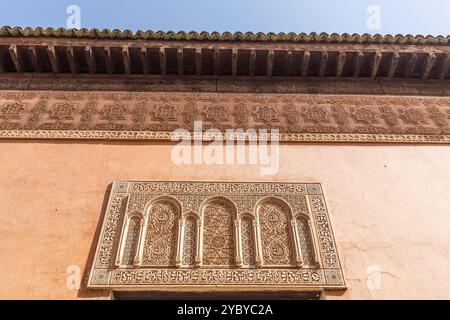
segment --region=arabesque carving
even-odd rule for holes
[[[90,288],[158,288],[175,289],[181,285],[187,288],[243,288],[255,286],[260,289],[299,290],[306,288],[346,288],[320,184],[282,183],[171,182],[140,182],[116,181],[113,185],[89,282]]]
[[[210,202],[204,207],[203,212],[203,265],[208,266],[234,266],[234,239],[233,234],[235,215],[231,205],[222,199],[215,199]]]
[[[145,235],[143,252],[142,265],[147,266],[174,266],[176,259],[176,245],[178,234],[178,220],[180,219],[181,215],[180,209],[170,201],[164,200],[155,202],[151,205],[148,211],[147,224],[147,229]]]
[[[172,131],[181,128],[192,132],[195,121],[202,121],[204,130],[214,128],[223,132],[227,129],[279,129],[280,141],[293,142],[323,141],[330,142],[441,143],[450,143],[450,97],[358,95],[259,94],[251,93],[212,93],[106,92],[72,91],[68,92],[36,91],[0,91],[0,138],[9,139],[17,138],[34,139],[170,140]]]
[[[290,223],[292,215],[288,206],[277,199],[270,199],[261,204],[257,212],[259,220],[261,238],[262,254],[263,261],[268,265],[277,266],[290,266],[294,264],[292,240],[290,236]]]

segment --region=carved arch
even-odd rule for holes
[[[182,267],[193,267],[198,262],[199,250],[200,242],[199,244],[200,224],[200,216],[195,212],[187,212],[183,213],[182,228],[182,239],[180,244],[181,248],[180,249],[181,255],[180,259]]]
[[[248,212],[244,212],[239,214],[239,222],[240,243],[240,247],[242,262],[243,267],[256,267],[258,258],[257,251],[256,229],[257,227],[256,220],[254,215]]]
[[[183,206],[180,200],[172,196],[168,195],[161,195],[163,196],[158,196],[149,201],[145,206],[144,211],[146,217],[148,216],[148,212],[150,208],[155,202],[159,202],[163,200],[166,200],[171,202],[180,209],[180,214],[181,214],[183,207]]]
[[[166,267],[178,265],[179,263],[180,250],[181,220],[182,205],[176,198],[168,196],[161,196],[153,199],[146,206],[145,232],[143,242],[144,244],[141,249],[140,254],[142,265],[153,267]]]
[[[203,265],[210,266],[232,266],[241,263],[238,247],[239,239],[237,213],[237,208],[233,201],[223,196],[217,196],[205,200],[200,207],[202,228],[201,227],[200,254],[200,260]]]
[[[299,249],[301,253],[302,265],[306,267],[318,267],[319,265],[318,257],[314,239],[313,235],[313,231],[311,225],[311,220],[308,214],[300,213],[295,214],[295,228],[297,233]]]
[[[123,226],[118,253],[117,252],[116,266],[122,266],[129,267],[138,264],[139,260],[139,248],[142,242],[140,241],[142,233],[144,217],[142,213],[138,211],[133,211],[126,214],[125,218],[125,222]]]
[[[292,207],[283,199],[276,197],[266,197],[257,202],[255,207],[258,224],[259,250],[262,262],[266,266],[279,266],[286,267],[295,265],[299,255],[294,250],[296,243],[294,238],[295,234],[295,230],[292,222],[293,218]]]
[[[188,217],[198,220],[200,220],[201,216],[196,212],[192,211],[187,211],[189,212],[184,212],[182,216],[183,216],[183,219],[190,218]]]

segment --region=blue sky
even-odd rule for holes
[[[65,27],[68,15],[65,11],[70,4],[78,5],[81,9],[81,27],[112,28],[136,30],[141,29],[184,31],[222,31],[303,32],[317,32],[403,34],[445,35],[450,34],[450,0],[314,0],[310,1],[292,0],[228,0],[224,1],[214,0],[126,0],[122,1],[88,0],[32,0],[10,1],[2,0],[4,3],[0,12],[0,25],[19,26]],[[380,29],[369,29],[366,22],[369,17],[366,11],[370,5],[377,5],[380,9]]]

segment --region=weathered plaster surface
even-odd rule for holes
[[[87,298],[108,298],[108,292],[89,292],[85,290],[69,290],[66,286],[68,266],[79,265],[83,274],[95,247],[94,239],[100,220],[108,185],[114,180],[192,180],[321,182],[323,187],[348,287],[348,291],[326,294],[329,299],[411,298],[450,299],[450,150],[447,146],[315,145],[281,145],[280,150],[280,171],[273,177],[262,177],[258,166],[208,166],[204,165],[178,166],[170,161],[171,144],[131,144],[56,142],[15,142],[1,141],[0,146],[0,205],[0,267],[3,277],[0,282],[0,298],[62,299]],[[367,288],[367,268],[376,265],[381,271],[381,287],[372,291]]]

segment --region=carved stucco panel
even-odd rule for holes
[[[281,142],[306,142],[310,141],[345,142],[428,143],[450,143],[450,98],[444,97],[346,95],[272,94],[260,95],[253,93],[210,93],[116,92],[78,92],[30,91],[25,93],[20,91],[0,91],[0,138],[68,139],[139,140],[171,140],[170,132],[178,128],[193,130],[194,121],[202,120],[204,129],[214,128],[223,131],[227,129],[279,129]]]
[[[287,206],[276,199],[265,201],[258,210],[258,216],[260,227],[263,258],[263,262],[268,265],[281,266],[289,266],[294,265],[292,240],[290,234],[290,222],[292,214]]]
[[[222,200],[213,200],[204,207],[203,214],[203,265],[208,266],[232,266],[234,263],[234,221],[235,215],[230,204]]]
[[[148,289],[155,287],[175,288],[180,285],[196,288],[213,285],[217,287],[246,288],[254,285],[260,288],[297,289],[314,287],[321,288],[346,288],[329,221],[328,213],[320,184],[284,183],[187,182],[139,182],[117,181],[113,184],[89,281],[89,288],[131,288],[144,287]],[[143,217],[141,223],[136,217]]]
[[[145,234],[143,258],[142,264],[146,266],[175,266],[178,220],[181,218],[181,213],[177,207],[169,201],[161,200],[151,205],[148,211],[147,224],[147,229]]]

